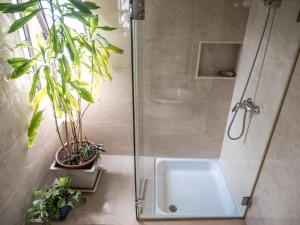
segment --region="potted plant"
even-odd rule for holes
[[[50,171],[52,171],[57,177],[66,176],[71,176],[72,180],[71,187],[89,190],[94,190],[95,186],[95,182],[97,179],[100,167],[97,163],[97,159],[96,157],[100,158],[103,151],[103,144],[94,144],[86,140],[80,148],[79,146],[79,153],[70,153],[70,157],[64,160],[70,160],[70,162],[67,162],[61,166],[61,162],[54,160],[50,167]],[[91,158],[95,158],[93,162],[89,168],[89,166],[83,167],[77,163],[82,159],[87,159],[85,160],[88,164]],[[62,151],[57,151],[56,158],[59,158]],[[74,164],[75,168],[72,168]]]
[[[33,109],[33,114],[28,126],[28,148],[33,146],[45,109],[45,102],[50,102],[55,120],[56,129],[61,145],[57,152],[55,160],[59,168],[66,168],[64,174],[71,170],[75,173],[81,169],[92,168],[103,147],[90,142],[83,137],[83,117],[87,109],[99,96],[99,86],[102,80],[111,80],[110,68],[110,53],[122,54],[123,50],[114,45],[102,35],[102,31],[112,31],[116,28],[99,25],[99,16],[92,11],[101,8],[91,1],[67,0],[63,1],[53,0],[28,0],[27,2],[15,4],[7,3],[0,3],[0,12],[5,13],[21,13],[22,17],[14,21],[7,32],[12,33],[25,26],[32,18],[37,17],[44,20],[48,29],[44,39],[36,38],[37,46],[26,43],[20,43],[16,47],[27,47],[33,50],[34,56],[30,58],[17,57],[7,60],[13,69],[9,79],[16,79],[26,75],[31,77],[32,83],[29,95],[29,100]],[[65,21],[68,18],[74,20],[78,26],[82,26],[84,32],[82,33],[68,26]],[[59,119],[63,120],[65,139],[59,129]],[[81,176],[76,176],[74,181]]]
[[[41,222],[45,225],[50,225],[49,219],[53,219],[57,220],[60,219],[65,219],[68,213],[71,208],[75,208],[79,204],[85,203],[85,199],[80,192],[75,190],[70,189],[69,186],[71,181],[71,177],[63,177],[58,179],[58,183],[53,185],[47,186],[43,189],[39,191],[34,191],[33,194],[35,198],[33,202],[32,208],[27,211],[27,220],[30,222]]]

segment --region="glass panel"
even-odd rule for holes
[[[287,84],[291,74],[299,46],[299,39],[294,38],[298,35],[289,35],[288,38],[285,34],[295,32],[297,26],[299,26],[295,18],[298,12],[295,7],[297,0],[289,1],[289,5],[277,0],[266,2],[273,7],[265,7],[262,1],[252,1],[245,38],[240,57],[239,68],[236,73],[240,75],[237,79],[233,95],[232,108],[234,107],[241,97],[250,70],[259,45],[257,60],[253,68],[253,73],[251,77],[243,99],[251,98],[256,105],[260,107],[260,110],[247,117],[246,128],[243,137],[237,140],[230,140],[227,135],[224,140],[221,155],[221,160],[222,166],[227,182],[230,186],[233,194],[239,203],[247,196],[252,196],[257,179],[266,154],[268,150],[269,144],[275,125]],[[231,136],[236,137],[240,135],[244,114],[243,110],[238,110],[238,114],[235,119],[231,130]],[[245,214],[247,207],[240,205],[241,214]],[[230,113],[228,121],[228,125],[231,123],[234,113]],[[289,50],[285,47],[289,45]],[[282,59],[290,58],[286,61]],[[262,42],[260,46],[260,39]]]
[[[143,43],[143,21],[133,20],[131,22],[132,50],[133,89],[134,106],[134,126],[135,134],[134,132],[135,164],[135,168],[136,202],[136,209],[137,217],[139,217],[142,209],[141,205],[143,204],[144,186],[144,179],[143,154],[143,138],[142,134],[143,124],[143,116],[142,89],[141,91],[142,86],[141,82],[143,77]]]
[[[144,201],[139,206],[138,218],[167,218],[220,217],[224,218],[243,217],[247,202],[243,197],[251,196],[251,192],[244,190],[251,190],[255,183],[255,177],[259,172],[259,166],[264,157],[265,144],[261,145],[261,151],[257,156],[253,170],[242,173],[250,163],[245,158],[251,155],[250,151],[245,155],[237,149],[243,146],[254,146],[253,141],[247,143],[248,127],[250,136],[262,128],[263,122],[257,123],[258,111],[255,106],[257,94],[260,90],[265,93],[266,87],[262,85],[260,78],[264,75],[263,67],[265,63],[276,7],[266,7],[263,1],[234,0],[145,0],[145,21],[133,21],[133,52],[135,113],[137,197]],[[226,124],[235,115],[230,111],[237,102],[241,104],[234,108],[238,118],[235,122],[234,134],[244,126],[243,138],[228,141]],[[267,143],[272,129],[265,129],[266,133],[263,140],[257,144]],[[272,128],[274,116],[268,122],[268,128]],[[257,127],[251,132],[251,123],[256,123]],[[249,97],[253,101],[244,101]],[[229,149],[234,148],[234,155]],[[279,106],[275,105],[274,113]],[[238,156],[240,161],[233,159]],[[247,162],[241,167],[241,162]],[[286,82],[282,82],[282,88]]]
[[[145,21],[133,21],[133,59],[135,110],[135,126],[137,199],[143,199],[142,207],[138,207],[138,218],[197,217],[239,217],[240,215],[218,162],[235,81],[235,75],[240,49],[242,45],[251,2],[240,0],[221,1],[201,0],[174,1],[166,0],[145,0]],[[143,180],[148,182],[143,190]],[[204,207],[208,203],[212,207]],[[203,196],[209,196],[206,200]],[[191,183],[190,187],[185,184]],[[199,204],[194,204],[196,200]],[[225,75],[221,76],[223,71]]]

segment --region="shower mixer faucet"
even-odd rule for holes
[[[252,116],[252,114],[259,114],[260,112],[260,107],[254,104],[252,98],[247,98],[247,99],[239,102],[233,107],[232,111],[234,114],[232,119],[229,125],[227,132],[229,139],[233,140],[237,140],[243,136],[245,130],[247,113],[250,112]],[[242,127],[241,131],[239,135],[235,137],[232,136],[230,132],[234,121],[240,109],[244,110],[244,114],[242,123]]]
[[[252,102],[252,98],[249,98],[241,102],[239,102],[237,103],[232,110],[232,112],[235,112],[239,110],[240,109],[246,109],[244,110],[257,114],[261,113],[260,112],[260,107],[255,105],[253,101]]]
[[[267,14],[263,28],[263,30],[260,37],[258,46],[255,53],[254,59],[251,65],[247,80],[242,93],[240,100],[234,107],[232,110],[233,114],[234,113],[227,130],[227,135],[230,140],[236,140],[240,139],[243,135],[245,130],[246,124],[246,118],[249,111],[251,115],[260,113],[260,107],[255,105],[251,98],[244,100],[243,99],[249,84],[257,59],[267,28],[269,21],[271,10],[274,9],[278,8],[281,4],[281,0],[263,0],[264,4],[267,8]],[[233,136],[231,133],[232,126],[239,111],[239,109],[243,109],[244,110],[244,114],[242,124],[241,131],[237,136]],[[268,34],[269,38],[271,32],[268,33]]]

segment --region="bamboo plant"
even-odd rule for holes
[[[9,14],[20,13],[21,19],[16,19],[10,27],[8,33],[14,32],[24,27],[31,20],[36,17],[42,17],[46,23],[48,32],[44,38],[37,37],[37,45],[35,46],[23,42],[16,45],[22,49],[23,47],[31,48],[35,54],[32,58],[17,57],[9,59],[8,62],[12,68],[10,79],[17,79],[23,76],[30,76],[32,81],[29,96],[29,100],[33,109],[33,114],[28,126],[28,147],[31,148],[34,144],[37,133],[45,111],[44,102],[50,102],[55,120],[56,129],[62,146],[64,146],[66,154],[69,158],[78,155],[82,149],[89,149],[88,145],[84,147],[83,140],[82,119],[86,110],[89,105],[99,98],[99,88],[101,80],[111,80],[110,68],[110,53],[115,53],[122,54],[123,50],[114,45],[102,35],[102,32],[115,30],[116,29],[108,26],[100,26],[99,16],[93,11],[101,8],[93,2],[76,0],[28,0],[28,1],[16,4],[8,3],[0,3],[0,12]],[[83,27],[85,32],[81,33],[67,26],[65,22],[66,18],[71,18],[77,21]],[[58,117],[64,121],[65,137],[65,141],[58,126]],[[83,108],[84,100],[87,106]]]

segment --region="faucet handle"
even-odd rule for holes
[[[241,108],[243,108],[243,104],[239,102],[237,103],[235,103],[237,104],[233,107],[232,112],[236,112],[237,111]]]

